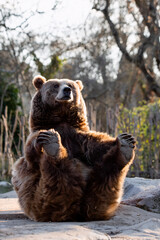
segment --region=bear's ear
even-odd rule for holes
[[[34,86],[38,91],[46,81],[45,77],[44,77],[40,75],[39,75],[35,77],[34,77],[33,81],[32,81]]]
[[[83,87],[83,84],[81,80],[77,80],[75,81],[79,86],[80,91],[82,91]]]

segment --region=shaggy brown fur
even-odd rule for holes
[[[117,138],[113,138],[104,133],[101,133],[89,130],[87,121],[85,104],[81,94],[82,86],[81,81],[61,80],[50,80],[46,82],[43,77],[37,76],[32,83],[37,88],[37,92],[33,98],[30,116],[30,134],[27,139],[24,157],[20,158],[14,165],[12,182],[18,195],[20,204],[26,215],[30,218],[37,221],[60,221],[97,220],[108,219],[113,215],[119,204],[122,194],[123,183],[129,167],[132,162],[134,157],[135,141],[131,135],[125,134],[121,134]]]

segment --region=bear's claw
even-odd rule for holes
[[[118,137],[119,143],[120,141],[121,146],[127,146],[133,148],[135,148],[136,144],[136,140],[135,139],[131,134],[123,133],[124,134],[120,134]]]

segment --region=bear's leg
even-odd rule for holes
[[[40,177],[40,172],[39,165],[40,159],[42,154],[40,146],[36,148],[35,147],[36,140],[39,134],[39,130],[34,132],[30,133],[28,137],[26,142],[25,149],[24,157],[22,157],[15,162],[12,169],[12,183],[18,195],[21,202],[21,205],[23,209],[29,209],[30,203],[32,200],[32,196],[33,196]],[[30,192],[30,194],[27,193]]]
[[[81,167],[82,163],[78,162],[78,164],[75,159],[69,159],[67,153],[66,149],[62,146],[60,135],[54,130],[48,131],[41,131],[36,139],[35,147],[38,149],[40,145],[42,152],[41,157],[39,162],[40,174],[40,178],[35,192],[33,198],[30,212],[29,217],[35,220],[40,221],[56,221],[77,220],[79,215],[80,208],[80,204],[85,184],[82,174]]]
[[[103,155],[101,163],[99,161],[93,166],[93,170],[90,175],[87,183],[85,197],[83,200],[84,204],[82,208],[83,209],[83,213],[86,217],[86,220],[99,220],[108,219],[113,215],[119,204],[122,196],[123,190],[123,185],[125,177],[128,171],[130,165],[134,157],[135,139],[131,135],[127,134],[122,134],[117,137],[114,145],[110,149],[107,153]]]
[[[82,198],[85,182],[82,176],[82,163],[75,159],[68,159],[67,152],[63,146],[62,147],[60,136],[53,129],[52,133],[43,131],[31,133],[27,141],[25,151],[25,157],[20,159],[15,163],[12,181],[19,198],[20,205],[28,217],[37,221],[56,221],[77,220],[79,216],[81,198]]]
[[[39,165],[39,160],[41,156],[42,152],[41,150],[41,146],[39,146],[35,147],[36,143],[36,140],[39,134],[39,131],[35,131],[37,132],[30,133],[27,139],[25,147],[25,151],[24,155],[27,162],[27,164],[29,168],[33,168],[33,169]]]

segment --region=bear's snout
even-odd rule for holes
[[[56,98],[56,100],[63,101],[72,101],[73,99],[73,95],[72,91],[70,87],[66,85],[62,85],[59,90],[59,92]]]

